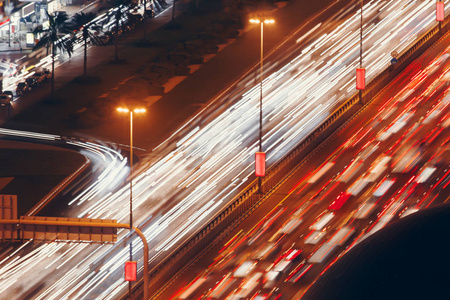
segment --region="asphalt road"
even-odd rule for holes
[[[225,241],[216,246],[172,285],[159,299],[233,299],[239,294],[245,298],[262,299],[287,299],[299,299],[324,271],[355,244],[398,219],[404,215],[448,201],[450,176],[449,143],[450,135],[450,87],[448,83],[450,63],[446,37],[440,43],[415,62],[392,83],[381,96],[343,130],[321,147],[320,151],[299,167],[296,173],[267,200],[265,204],[233,231]],[[291,254],[292,249],[298,249],[302,251],[299,259],[291,261],[286,269],[272,282],[265,277],[279,267],[285,254]],[[275,246],[273,255],[258,259],[262,249],[273,242]],[[314,231],[311,227],[330,213],[334,214],[330,221]],[[253,265],[243,277],[238,269],[250,261]],[[342,208],[338,208],[339,197],[348,197]],[[258,279],[252,286],[252,277]]]
[[[252,88],[252,79],[243,79],[235,90],[229,90],[223,99],[210,101],[210,105],[200,117],[191,122],[150,155],[148,160],[141,165],[135,180],[135,197],[136,219],[142,226],[153,248],[152,266],[201,225],[201,221],[213,214],[251,177],[252,157],[254,153],[254,124],[257,97],[253,94],[258,89]],[[267,142],[268,151],[272,151],[269,162],[273,162],[301,140],[302,134],[306,134],[328,113],[328,109],[343,99],[346,93],[352,93],[352,67],[347,67],[346,62],[353,59],[355,64],[358,51],[349,52],[345,50],[349,43],[358,44],[354,36],[346,42],[344,33],[331,36],[330,40],[323,40],[324,32],[332,28],[338,31],[351,25],[358,27],[358,16],[350,9],[339,12],[303,44],[300,43],[307,30],[294,33],[288,49],[290,55],[294,55],[293,50],[304,51],[309,47],[310,52],[287,66],[268,63],[267,73],[273,72],[267,81],[272,90],[266,90],[266,113],[272,113],[265,128]],[[45,282],[27,277],[26,270],[31,266],[25,258],[5,265],[6,270],[14,273],[3,286],[7,288],[17,280],[23,284],[14,291],[14,295],[35,295],[37,299],[51,296],[55,298],[66,297],[100,298],[106,295],[113,297],[127,290],[123,279],[123,263],[127,258],[126,235],[123,231],[119,236],[120,242],[116,247],[89,245],[50,245],[40,246],[28,245],[19,251],[32,251],[27,258],[34,260],[32,266],[46,274]],[[108,196],[74,199],[74,211],[69,213],[82,217],[102,217],[113,216],[120,220],[127,219],[128,196],[126,187]],[[310,65],[317,63],[313,73],[329,79],[338,73],[345,76],[338,81],[341,87],[347,81],[349,88],[335,98],[327,88],[307,81],[304,77],[312,79]],[[304,108],[313,119],[307,119],[304,114],[298,113],[293,120],[289,120],[284,123],[275,118],[280,104],[277,97],[269,97],[269,94],[283,96],[284,100],[296,100],[301,102],[286,103],[287,110]],[[322,50],[332,55],[341,49],[336,69],[326,70],[326,59],[320,64],[316,61]],[[425,24],[418,22],[410,15],[409,19],[412,23],[401,22],[413,37]],[[312,108],[314,98],[298,96],[298,90],[319,96],[330,101]],[[432,22],[432,5],[423,13],[418,12],[419,7],[409,6],[415,16]],[[372,63],[382,69],[386,65],[384,56],[375,52],[370,56],[378,58]],[[380,20],[374,6],[372,11],[371,28],[378,28]],[[292,82],[289,77],[297,78],[290,96],[287,90],[278,91],[280,87]],[[372,40],[368,39],[368,44],[374,43],[383,36],[376,30],[371,30]],[[246,136],[252,136],[243,143],[238,140]],[[137,255],[141,250],[138,243],[134,248]],[[302,88],[300,84],[309,84],[311,89]],[[401,32],[396,38],[402,40],[405,33]],[[372,45],[374,51],[381,51],[380,47]],[[399,44],[392,33],[392,43]],[[227,164],[218,164],[218,159],[223,159]],[[89,258],[76,261],[75,256]],[[232,95],[236,95],[233,101],[227,101]],[[277,132],[282,124],[285,131]],[[240,94],[242,89],[247,90],[246,94]],[[341,40],[342,44],[337,43],[334,38]],[[317,112],[323,108],[322,115]],[[322,77],[313,77],[320,81]],[[338,72],[339,67],[345,71]],[[203,184],[194,185],[196,181]]]

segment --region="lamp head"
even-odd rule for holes
[[[144,108],[139,107],[131,109],[131,110],[130,109],[126,107],[119,107],[116,109],[118,112],[129,113],[130,111],[135,112],[133,113],[142,113],[146,112],[146,109]]]

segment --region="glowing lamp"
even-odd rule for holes
[[[265,152],[256,152],[255,157],[255,176],[260,177],[264,177],[265,175]]]
[[[137,267],[137,262],[135,261],[127,261],[125,264],[125,281],[136,281]]]
[[[436,21],[442,22],[443,20],[444,22],[445,15],[444,2],[437,2],[436,5]]]
[[[357,68],[356,73],[356,89],[359,90],[364,90],[365,88],[365,69],[363,68]]]

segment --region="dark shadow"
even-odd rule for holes
[[[95,85],[101,83],[102,80],[101,77],[97,76],[92,76],[86,75],[88,76],[80,76],[76,77],[73,79],[73,83],[87,85]]]

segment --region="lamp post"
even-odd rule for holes
[[[437,1],[436,6],[436,21],[440,22],[439,23],[439,33],[443,34],[442,33],[442,23],[445,19],[445,3],[441,1]]]
[[[132,256],[132,238],[131,240],[133,224],[132,211],[132,189],[133,167],[133,113],[143,113],[147,110],[144,108],[138,108],[130,109],[126,107],[119,107],[116,111],[124,113],[129,113],[130,121],[130,175],[129,179],[130,191],[129,205],[130,211],[129,215],[130,229],[130,253],[129,251],[130,258],[130,262],[133,261]],[[132,294],[132,284],[129,280],[129,295],[131,300]],[[149,274],[144,274],[145,277]],[[145,287],[146,290],[149,287]],[[146,263],[148,262],[144,262],[144,264]]]
[[[362,67],[363,57],[363,0],[360,0],[360,10],[361,8],[360,15],[360,51],[359,68],[357,68],[356,73],[356,89],[358,90],[359,94],[359,102],[362,106],[363,104],[363,97],[362,92],[365,88],[365,68]]]
[[[273,24],[275,21],[272,19],[249,19],[250,23],[260,24],[261,32],[261,37],[260,41],[261,45],[260,62],[260,111],[259,134],[259,151],[256,155],[255,160],[256,165],[255,169],[255,174],[258,178],[258,189],[259,193],[262,193],[262,179],[265,175],[265,154],[262,148],[262,109],[263,87],[263,32],[264,24]]]

